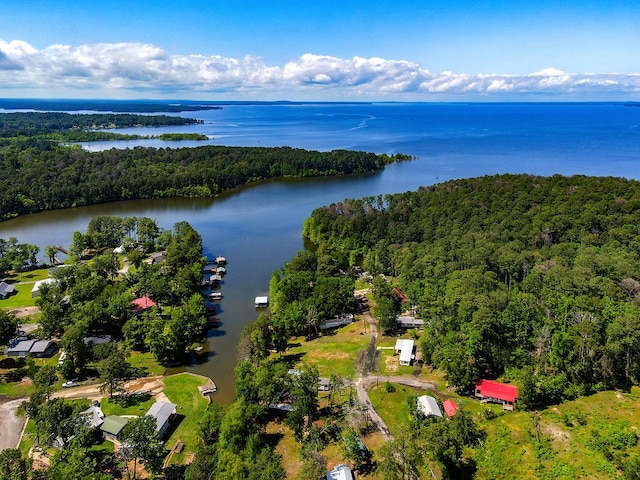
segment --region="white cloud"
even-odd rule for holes
[[[340,58],[307,53],[282,65],[267,65],[261,57],[249,55],[243,58],[195,55],[171,55],[155,45],[132,43],[108,43],[74,46],[55,44],[39,50],[22,41],[0,41],[0,94],[11,96],[13,91],[32,92],[34,96],[98,96],[125,97],[134,95],[159,96],[212,96],[225,95],[230,98],[260,98],[318,99],[351,98],[389,100],[475,97],[490,98],[505,94],[586,95],[596,98],[622,94],[635,99],[640,93],[640,75],[604,74],[570,74],[551,67],[526,75],[457,73],[449,71],[434,73],[414,62],[373,57]]]

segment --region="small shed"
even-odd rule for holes
[[[329,391],[331,388],[331,382],[329,378],[320,377],[318,381],[318,390],[321,391]]]
[[[3,281],[1,282],[0,283],[0,299],[5,299],[7,298],[15,292],[15,288],[14,285],[9,284]]]
[[[443,406],[445,413],[447,417],[451,417],[455,415],[458,411],[459,410],[459,406],[457,404],[454,400],[449,399],[443,402]]]
[[[120,440],[123,430],[128,420],[129,419],[114,415],[109,415],[111,416],[105,417],[100,429],[103,433],[104,437],[109,440]]]
[[[146,415],[153,417],[156,421],[156,431],[161,439],[164,434],[165,434],[176,414],[176,405],[172,403],[160,401],[153,404],[147,412]]]
[[[264,308],[268,306],[268,296],[258,296],[256,297],[255,298],[255,307],[258,308]]]
[[[440,408],[435,398],[427,395],[424,395],[417,398],[417,410],[421,412],[426,416],[434,416],[441,417],[443,416],[441,412]]]

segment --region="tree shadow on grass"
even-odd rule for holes
[[[283,362],[292,367],[302,359],[306,353],[304,352],[300,352],[302,353],[289,354],[285,354],[279,359],[282,363]]]
[[[127,408],[138,405],[147,401],[151,399],[152,395],[146,392],[130,392],[114,396],[113,401],[122,407]]]

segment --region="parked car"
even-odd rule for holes
[[[77,381],[73,380],[69,380],[71,381],[64,382],[62,385],[63,388],[68,388],[75,387],[80,385]]]
[[[62,350],[58,361],[58,365],[62,366],[66,358],[66,352]]]

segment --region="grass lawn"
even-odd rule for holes
[[[39,269],[7,275],[4,280],[8,283],[13,284],[16,292],[7,299],[0,300],[0,308],[4,310],[10,310],[35,305],[35,299],[31,297],[31,291],[35,282],[43,279],[48,278],[48,268]]]
[[[140,416],[144,415],[155,402],[155,398],[148,394],[142,395],[128,395],[125,403],[117,403],[107,397],[104,398],[101,403],[102,412],[107,416],[112,415],[131,415]]]
[[[177,413],[180,417],[180,422],[169,438],[166,445],[170,451],[180,439],[184,444],[184,449],[182,453],[174,455],[172,459],[172,464],[181,464],[193,454],[199,436],[197,425],[208,405],[207,399],[202,396],[198,390],[198,386],[204,385],[208,382],[208,378],[188,373],[182,373],[166,377],[163,381],[165,386],[164,392],[171,402],[177,405]]]
[[[358,351],[366,349],[369,342],[369,335],[360,335],[363,330],[362,321],[356,321],[350,325],[337,329],[333,334],[324,336],[308,341],[301,337],[290,340],[290,348],[286,351],[286,356],[297,357],[304,363],[317,366],[320,377],[328,377],[333,373],[344,378],[353,378],[355,374],[355,364]]]
[[[142,352],[132,351],[128,359],[129,363],[138,370],[140,376],[153,376],[164,375],[165,371],[165,367],[158,363],[154,356],[149,352]]]
[[[32,446],[35,441],[36,435],[36,427],[35,423],[31,418],[27,422],[22,438],[18,447],[22,454],[23,458],[28,458],[28,453]]]

